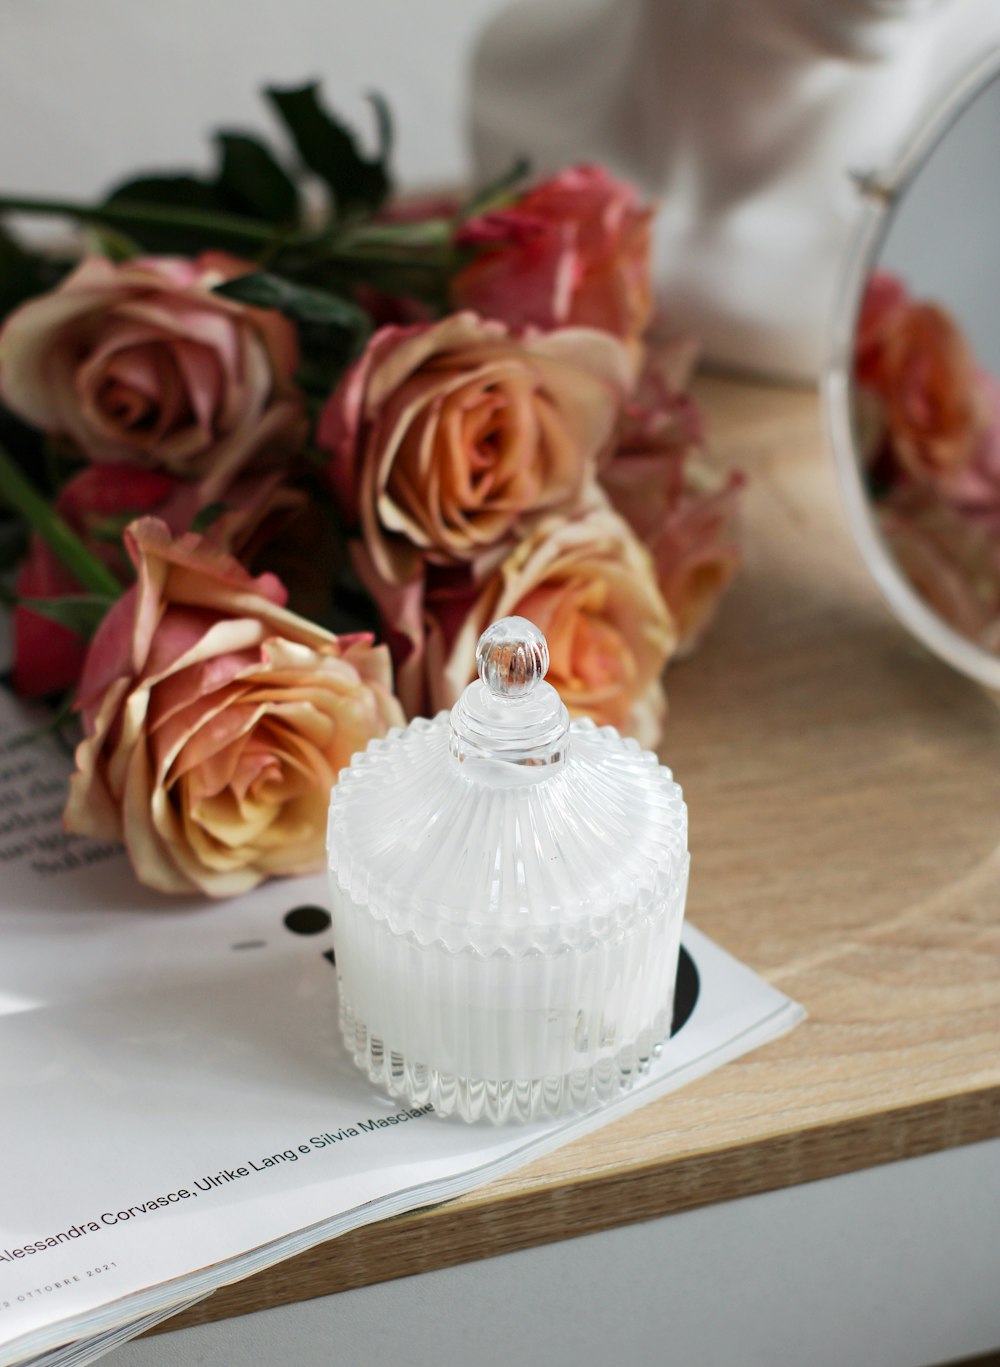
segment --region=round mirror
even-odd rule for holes
[[[887,171],[856,177],[865,203],[841,292],[825,389],[829,433],[848,519],[862,554],[893,611],[926,646],[985,685],[1000,690],[1000,181],[997,138],[1000,127],[1000,52],[993,52],[970,72]]]

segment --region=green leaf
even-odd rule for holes
[[[531,173],[531,164],[528,159],[520,157],[503,174],[479,189],[461,209],[458,216],[461,222],[474,218],[503,206],[514,198],[514,192]]]
[[[115,546],[121,552],[124,531],[131,522],[142,515],[141,510],[133,508],[100,517],[88,518],[87,528],[89,540]]]
[[[18,599],[21,605],[69,629],[87,641],[91,638],[115,601],[114,597],[95,594],[81,594],[46,598],[24,597]]]
[[[229,505],[222,501],[215,501],[200,509],[196,514],[191,523],[191,530],[198,533],[204,532],[214,524],[222,515],[228,511]]]
[[[296,225],[300,204],[295,184],[265,145],[251,135],[232,131],[218,134],[219,166],[213,179],[183,172],[135,177],[114,188],[103,205],[120,211],[115,222],[128,229],[150,250],[194,252],[215,246],[245,252],[248,242],[246,230],[256,228],[258,237],[277,236],[276,228]],[[166,221],[150,211],[158,207],[173,212],[188,211],[189,223]],[[136,210],[134,219],[126,215],[130,206]],[[233,218],[245,220],[242,225],[232,222]]]
[[[357,354],[355,349],[346,345],[340,348],[317,348],[302,364],[296,374],[296,383],[305,394],[314,417],[318,417],[320,410]],[[305,459],[312,464],[327,465],[329,457],[306,445],[302,452]]]
[[[22,302],[47,288],[38,259],[24,248],[4,229],[0,226],[0,316],[4,315]]]
[[[28,541],[28,529],[21,520],[13,517],[1,516],[0,521],[0,573],[10,572],[15,569],[26,552]]]
[[[439,217],[409,222],[391,223],[369,222],[326,233],[318,239],[334,256],[394,260],[419,260],[420,256],[428,253],[438,256],[450,246],[453,228],[451,218]]]
[[[386,169],[386,174],[389,175],[388,167],[391,159],[394,139],[394,132],[391,111],[387,101],[379,92],[369,91],[366,97],[373,108],[376,120],[378,160]]]
[[[112,572],[90,550],[55,511],[50,503],[31,482],[6,451],[0,446],[0,498],[40,535],[61,562],[84,588],[96,595],[113,599],[121,593],[121,586]]]
[[[299,218],[299,196],[294,182],[265,145],[251,135],[235,132],[221,132],[216,136],[221,158],[216,184],[228,201],[228,207],[262,218],[272,223],[294,225]]]
[[[187,173],[144,176],[133,178],[115,187],[106,197],[105,204],[156,204],[174,207],[183,207],[209,211],[223,211],[228,207],[222,193],[216,185]]]
[[[259,250],[276,236],[273,226],[258,219],[233,212],[232,204],[219,184],[185,174],[138,177],[115,188],[102,206],[89,213],[93,221],[102,222],[102,209],[108,213],[104,219],[152,252],[194,254],[210,249],[220,249],[245,254],[248,249]]]
[[[288,89],[268,87],[265,93],[289,132],[304,164],[325,182],[333,194],[336,211],[339,217],[374,213],[389,195],[391,185],[388,163],[392,138],[388,108],[380,97],[370,96],[376,114],[378,141],[377,155],[370,159],[363,157],[352,131],[324,108],[320,101],[318,84],[312,83],[303,87]]]
[[[129,260],[140,254],[142,249],[136,242],[125,234],[107,227],[92,225],[85,229],[84,238],[88,254],[92,252],[102,255],[115,262]]]
[[[0,406],[0,450],[9,454],[18,472],[41,494],[49,493],[51,488],[47,484],[47,464],[46,455],[49,439],[36,428],[29,427],[9,410]],[[8,503],[2,475],[0,475],[0,516],[6,512],[4,506]]]
[[[279,310],[293,321],[322,329],[332,329],[355,336],[367,335],[371,326],[368,315],[353,301],[319,288],[300,285],[282,277],[266,272],[256,272],[227,281],[216,287],[214,292],[257,307]]]
[[[431,305],[433,309],[447,311],[447,283],[455,268],[453,262],[461,258],[449,251],[447,258],[440,259],[415,253],[404,260],[395,261],[371,255],[356,255],[349,261],[341,261],[338,253],[330,253],[327,264],[316,267],[312,273],[315,285],[344,296],[363,284],[386,295],[413,298]]]
[[[349,299],[320,288],[301,285],[264,271],[225,282],[216,287],[216,292],[256,307],[278,309],[297,325],[303,361],[296,379],[314,401],[327,397],[346,368],[361,352],[371,332],[371,320],[366,312]]]

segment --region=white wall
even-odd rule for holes
[[[401,181],[411,184],[454,179],[464,174],[463,84],[473,37],[504,0],[33,0],[3,0],[0,46],[0,186],[8,192],[89,196],[136,168],[207,165],[206,132],[221,124],[263,129],[268,116],[255,91],[265,83],[294,84],[319,75],[330,99],[345,116],[362,124],[367,115],[363,94],[375,86],[390,100],[398,125],[397,167]]]

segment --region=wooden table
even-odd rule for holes
[[[690,801],[693,866],[688,915],[700,928],[808,1008],[809,1020],[789,1036],[469,1196],[348,1234],[216,1294],[165,1325],[170,1330],[418,1273],[991,1138],[1000,1134],[1000,715],[997,702],[923,653],[889,616],[849,540],[822,443],[815,395],[709,378],[699,384],[716,457],[749,472],[745,571],[700,655],[668,672],[671,713],[663,748]]]

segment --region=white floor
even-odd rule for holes
[[[337,1364],[377,1367],[396,1362],[441,1367],[607,1367],[729,1367],[923,1367],[1000,1348],[1000,1139],[458,1267],[134,1342],[104,1358],[107,1367],[198,1367],[238,1364],[326,1367]]]

